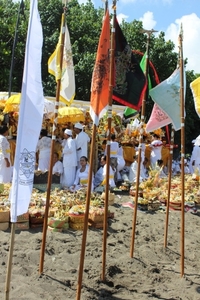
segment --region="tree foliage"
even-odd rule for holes
[[[67,24],[69,29],[71,40],[74,64],[75,68],[76,92],[76,99],[89,100],[90,96],[90,92],[91,80],[102,23],[104,11],[102,8],[96,9],[91,0],[87,0],[86,4],[81,4],[76,0],[72,0],[68,5],[66,13]],[[43,42],[42,75],[44,91],[44,95],[55,96],[56,85],[54,77],[48,73],[48,59],[55,49],[58,39],[60,30],[61,16],[63,9],[62,0],[39,0],[39,9],[43,31],[44,40]],[[1,28],[0,35],[0,63],[1,67],[0,80],[0,91],[7,91],[9,84],[9,77],[12,53],[13,44],[19,8],[19,2],[14,2],[11,0],[0,0],[0,24]],[[165,41],[165,32],[160,32],[159,35],[152,34],[149,43],[149,57],[157,71],[160,81],[162,81],[169,77],[175,69],[178,61],[178,55],[174,50],[175,46],[172,41]],[[24,60],[26,36],[27,32],[29,16],[29,0],[24,0],[25,6],[23,11],[20,15],[18,30],[18,38],[14,58],[14,66],[12,80],[12,91],[20,91],[22,81]],[[198,135],[199,119],[195,111],[193,97],[189,85],[197,76],[193,71],[187,71],[187,78],[186,105],[186,117],[185,121],[186,125],[186,150],[191,152],[191,145],[190,141]],[[143,25],[141,21],[135,20],[130,23],[123,21],[121,25],[122,30],[128,42],[133,49],[145,53],[147,41],[147,36],[142,30]],[[153,105],[153,101],[147,101],[146,108],[146,121],[149,119]],[[180,140],[180,131],[175,134],[176,141]],[[137,59],[141,61],[141,55],[136,54]]]

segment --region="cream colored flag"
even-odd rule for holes
[[[195,108],[197,114],[200,118],[200,77],[199,77],[196,79],[192,82],[191,81],[190,87],[192,91],[194,100]]]
[[[75,95],[75,80],[74,69],[72,53],[71,46],[70,37],[67,25],[64,25],[64,15],[63,13],[62,17],[60,34],[58,43],[56,49],[52,55],[50,57],[48,61],[48,69],[49,73],[55,76],[57,82],[57,80],[61,79],[60,100],[61,101],[65,103],[66,105],[70,106],[74,99]],[[65,37],[63,55],[62,69],[61,71],[60,64],[60,58],[61,38],[63,30],[65,31]]]

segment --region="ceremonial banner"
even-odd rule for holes
[[[197,114],[200,118],[200,77],[199,77],[196,79],[192,82],[191,81],[190,87],[192,91],[194,100],[195,108]]]
[[[157,129],[165,126],[171,123],[172,122],[171,120],[161,108],[156,104],[154,104],[152,112],[150,118],[147,123],[146,126],[146,130],[147,132],[151,132]]]
[[[152,99],[166,114],[170,119],[176,131],[180,129],[181,129],[181,111],[180,90],[180,67],[178,70],[177,68],[169,78],[162,82],[154,88],[149,91],[150,95]],[[184,94],[185,92],[185,85],[184,87]],[[184,86],[185,84],[185,80],[184,81]],[[184,78],[185,79],[185,75]]]
[[[30,0],[30,13],[27,37],[26,43],[25,58],[22,87],[17,135],[16,150],[11,191],[10,190],[11,213],[11,222],[17,222],[17,216],[27,212],[31,197],[35,165],[36,148],[41,128],[44,108],[44,100],[41,75],[41,64],[43,39],[42,28],[38,11],[38,0]]]
[[[146,78],[144,74],[129,45],[128,44],[126,39],[118,23],[117,19],[115,19],[115,81],[113,89],[113,94],[112,98],[118,102],[122,104],[132,108],[138,110],[140,109],[147,84]]]
[[[90,114],[94,124],[98,126],[100,117],[106,112],[106,108],[108,104],[109,96],[109,79],[110,67],[109,60],[110,38],[110,25],[109,14],[108,9],[105,18],[103,22],[102,31],[100,37],[99,42],[95,64],[92,77],[91,91],[90,106]]]
[[[60,97],[59,100],[66,104],[66,105],[70,106],[74,99],[75,95],[75,80],[74,69],[72,53],[71,46],[70,37],[67,25],[64,24],[64,14],[62,14],[61,27],[59,39],[56,49],[50,57],[48,61],[48,69],[49,73],[55,76],[57,82],[57,80],[61,79]],[[65,32],[64,47],[63,52],[62,71],[61,68],[60,64],[61,52],[60,54],[61,42],[62,30],[64,28]]]

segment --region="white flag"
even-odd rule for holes
[[[14,164],[12,186],[10,194],[11,208],[11,222],[17,222],[17,216],[27,212],[32,192],[35,163],[36,148],[41,128],[44,108],[44,101],[41,74],[41,63],[43,39],[42,28],[37,6],[38,0],[30,0],[30,13],[27,37],[26,46],[22,88],[17,136],[16,151]]]
[[[67,25],[64,25],[64,13],[62,16],[60,35],[59,40],[56,49],[50,57],[48,63],[48,69],[49,73],[55,76],[57,82],[57,80],[61,79],[60,97],[60,101],[64,102],[66,105],[70,106],[74,99],[75,95],[75,80],[74,69],[72,53],[71,46],[70,37]],[[65,34],[64,45],[63,54],[62,69],[61,71],[60,64],[60,60],[61,52],[60,54],[61,42],[61,38],[63,30],[64,30]]]
[[[180,81],[180,68],[174,71],[171,76],[159,84],[149,91],[149,93],[152,99],[169,118],[170,118],[176,132],[177,131],[181,129],[181,112],[180,91],[180,86],[181,82]],[[185,74],[185,70],[183,70],[184,82],[184,100],[185,98],[186,85]]]

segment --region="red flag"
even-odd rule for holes
[[[109,94],[109,72],[110,68],[109,63],[110,36],[110,22],[108,9],[103,23],[102,30],[100,37],[99,42],[97,53],[96,60],[93,72],[91,88],[90,107],[90,114],[94,124],[98,126],[100,117],[106,112],[106,108],[108,104]]]

